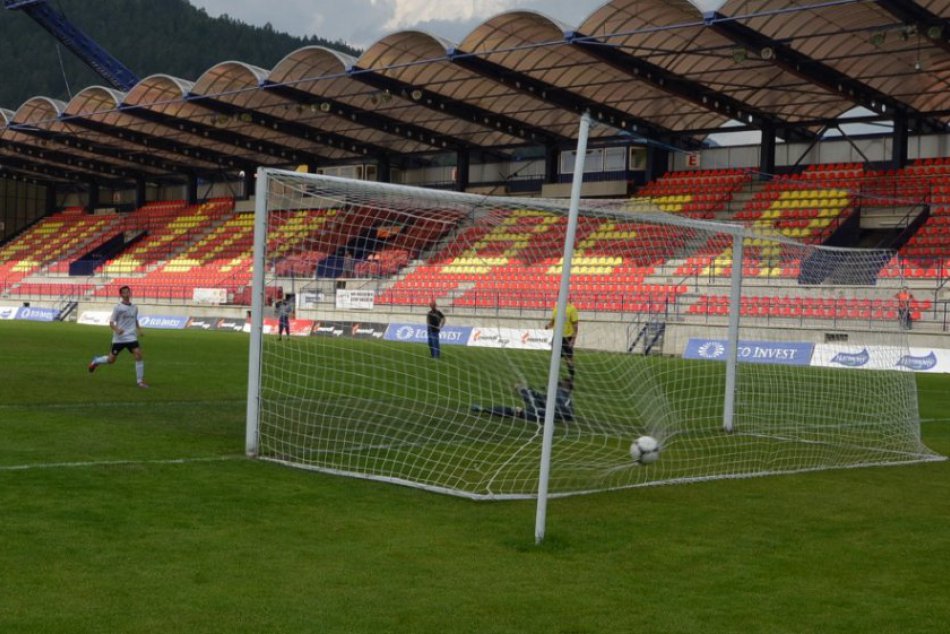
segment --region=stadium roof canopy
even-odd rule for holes
[[[417,31],[394,32],[371,45],[359,59],[317,46],[293,51],[270,70],[231,60],[215,65],[194,82],[165,75],[147,76],[126,93],[98,86],[83,89],[67,103],[44,97],[32,97],[14,111],[0,109],[0,170],[44,181],[116,183],[204,177],[267,166],[326,165],[363,161],[387,164],[402,156],[454,152],[465,158],[473,151],[498,152],[525,146],[541,146],[553,150],[574,146],[579,114],[589,110],[597,124],[591,131],[591,143],[650,142],[670,148],[694,148],[722,128],[759,130],[789,140],[815,139],[858,106],[870,112],[863,120],[889,120],[904,133],[946,132],[950,124],[950,4],[945,0],[833,0],[808,4],[792,0],[730,0],[717,11],[703,14],[685,0],[614,0],[598,8],[580,26],[565,25],[535,12],[504,12],[482,23],[457,44]]]

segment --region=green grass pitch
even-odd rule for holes
[[[90,376],[85,366],[91,356],[105,352],[109,333],[103,328],[6,321],[0,329],[0,632],[744,632],[944,632],[950,619],[946,562],[950,560],[950,461],[639,489],[551,500],[546,543],[533,545],[534,502],[482,503],[379,483],[294,470],[243,457],[247,337],[232,333],[150,331],[143,340],[150,391],[136,389],[130,355]],[[918,381],[924,441],[935,451],[950,455],[950,377],[920,374]]]

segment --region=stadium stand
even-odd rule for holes
[[[669,213],[750,224],[766,237],[745,241],[745,273],[750,280],[779,281],[786,285],[744,300],[741,313],[748,318],[815,320],[894,320],[897,305],[888,297],[858,306],[794,296],[801,262],[774,257],[769,235],[818,244],[827,242],[854,214],[886,208],[899,215],[926,209],[925,219],[881,270],[881,277],[898,276],[932,285],[946,279],[950,265],[950,159],[923,159],[901,170],[875,170],[856,163],[809,165],[801,171],[759,182],[749,170],[726,169],[668,173],[643,187],[631,201],[632,210],[658,207]],[[395,214],[370,215],[359,210],[308,209],[276,213],[270,251],[278,255],[273,264],[278,277],[350,277],[379,280],[377,302],[384,305],[422,305],[435,298],[443,305],[477,309],[547,310],[556,298],[561,268],[560,252],[567,221],[545,212],[496,210],[477,221],[455,215],[433,216],[406,221]],[[8,297],[113,297],[122,284],[135,284],[138,296],[169,301],[191,301],[195,288],[224,288],[233,303],[246,302],[251,272],[252,214],[236,213],[232,199],[214,199],[191,207],[180,201],[151,203],[131,213],[90,216],[73,207],[42,220],[0,249],[0,289]],[[653,235],[654,228],[638,223],[582,218],[578,228],[572,292],[576,305],[583,311],[677,315],[690,319],[715,319],[727,313],[728,299],[721,291],[732,270],[729,246],[712,240],[696,249],[688,230],[673,239]],[[120,232],[142,235],[87,278],[67,277],[71,262]],[[925,319],[934,302],[927,298],[914,303],[914,319]],[[345,258],[352,257],[352,268],[344,271]],[[630,257],[615,256],[620,246]]]

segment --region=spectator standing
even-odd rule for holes
[[[343,278],[351,278],[355,276],[356,263],[356,259],[351,251],[347,250],[345,253],[343,260]]]
[[[283,334],[286,333],[287,337],[290,338],[290,321],[293,317],[294,312],[292,299],[288,295],[284,300],[278,301],[275,307],[275,311],[278,318],[279,325],[278,340],[282,340]]]
[[[895,296],[897,300],[898,308],[898,316],[901,327],[906,330],[911,330],[913,318],[912,311],[913,296],[907,286],[903,286],[899,292]]]
[[[435,359],[440,359],[440,343],[439,339],[441,330],[445,323],[445,316],[437,307],[436,301],[432,300],[429,304],[430,309],[427,314],[427,335],[429,348],[431,357]]]

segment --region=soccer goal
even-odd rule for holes
[[[537,497],[543,431],[530,401],[547,387],[553,330],[546,329],[558,294],[568,210],[566,201],[465,194],[265,169],[259,172],[255,225],[255,257],[246,443],[248,455],[296,467],[402,484],[479,500]],[[570,271],[570,299],[580,317],[573,355],[562,360],[561,376],[573,378],[568,411],[555,414],[548,493],[557,496],[649,485],[943,459],[921,444],[913,355],[893,301],[901,282],[890,274],[891,252],[824,248],[792,239],[782,224],[717,222],[702,208],[671,197],[581,203]],[[278,317],[270,300],[293,292],[292,335],[278,338]],[[648,465],[633,459],[630,444],[646,434],[660,441],[660,458]],[[432,300],[445,316],[437,359],[428,339],[427,315]]]

